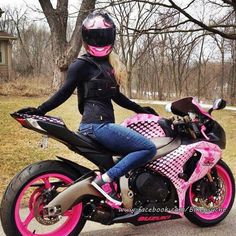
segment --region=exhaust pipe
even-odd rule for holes
[[[83,209],[83,216],[87,219],[93,221],[98,222],[102,224],[108,225],[111,224],[112,220],[112,215],[111,210],[105,209],[104,207],[102,208],[96,207],[96,205],[94,203],[90,202],[85,205]]]
[[[60,193],[51,201],[44,207],[44,211],[46,215],[55,213],[53,214],[59,215],[57,214],[62,214],[80,201],[84,196],[89,195],[98,196],[96,197],[105,198],[90,184],[94,177],[91,176],[87,178],[75,183]]]

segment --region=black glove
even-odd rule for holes
[[[145,113],[150,114],[154,114],[152,115],[160,116],[158,114],[153,108],[149,107],[141,107],[143,108]]]
[[[26,107],[28,108],[24,108],[17,111],[17,113],[22,113],[30,115],[37,115],[44,116],[45,114],[46,113],[42,112],[40,108],[30,107]]]

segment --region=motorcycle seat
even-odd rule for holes
[[[157,149],[158,149],[167,145],[174,139],[170,137],[153,137],[155,138],[151,138],[150,141],[152,141],[155,145]]]

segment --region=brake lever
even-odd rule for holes
[[[201,131],[202,135],[206,138],[205,139],[209,140],[210,138],[206,135],[204,131],[206,130],[206,128],[203,124],[201,127]]]

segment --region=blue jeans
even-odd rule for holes
[[[106,148],[110,150],[115,152],[122,153],[123,157],[118,163],[108,170],[107,174],[113,179],[119,178],[125,174],[129,171],[145,164],[149,161],[155,156],[156,152],[156,147],[153,142],[152,142],[137,132],[128,128],[113,123],[93,124],[87,124],[81,123],[79,130],[82,135],[87,135],[101,144]]]

